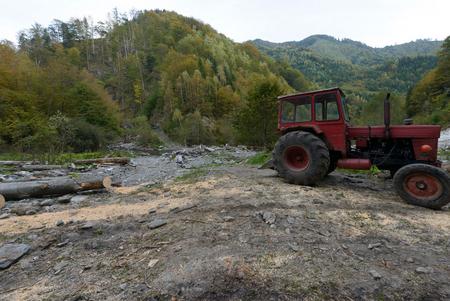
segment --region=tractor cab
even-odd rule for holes
[[[322,139],[328,142],[328,145],[333,151],[346,152],[346,141],[345,130],[349,120],[349,116],[344,94],[340,88],[332,88],[330,89],[292,94],[279,97],[279,105],[278,128],[282,134],[296,130],[301,130],[313,133],[322,137]]]

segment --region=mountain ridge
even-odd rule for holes
[[[341,86],[353,92],[357,91],[361,95],[367,98],[374,93],[381,90],[390,90],[404,94],[427,72],[436,66],[438,52],[443,42],[420,39],[411,42],[379,48],[369,46],[361,42],[348,39],[340,40],[328,35],[313,35],[299,41],[291,41],[280,43],[275,43],[258,39],[251,41],[259,50],[275,59],[284,61],[304,73],[306,77],[317,83],[320,87],[335,86]]]
[[[292,40],[281,42],[274,42],[258,38],[252,40],[246,41],[251,43],[258,44],[264,46],[270,46],[274,47],[279,46],[302,46],[308,48],[307,44],[316,39],[321,39],[335,42],[344,43],[358,44],[358,45],[369,49],[382,50],[405,47],[413,45],[419,43],[426,43],[435,44],[436,51],[443,44],[443,40],[422,39],[418,39],[398,44],[388,45],[381,47],[374,47],[366,44],[366,43],[348,38],[339,39],[327,34],[314,34],[300,40]]]

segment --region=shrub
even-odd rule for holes
[[[113,139],[114,135],[97,126],[91,124],[87,122],[82,119],[75,119],[70,122],[71,131],[73,131],[73,135],[67,146],[75,152],[95,151],[105,147],[107,143]]]
[[[176,129],[176,137],[178,141],[187,145],[195,145],[204,144],[208,145],[214,142],[213,128],[212,130],[213,125],[210,119],[203,117],[197,109],[194,113],[189,114],[185,116],[181,122],[181,126]]]
[[[153,131],[150,126],[150,125],[146,116],[139,116],[132,119],[125,132],[125,137],[127,141],[136,141],[138,145],[147,146],[158,146],[162,144],[161,140],[158,137]]]

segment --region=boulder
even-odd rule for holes
[[[29,245],[25,244],[17,244],[11,243],[13,244],[6,244],[1,247],[0,248],[0,270],[5,269],[9,267],[16,262],[23,256],[27,253],[28,253],[31,247]]]

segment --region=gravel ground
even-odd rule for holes
[[[174,166],[172,161],[164,161],[175,170],[184,170],[183,178],[160,181],[163,183],[84,196],[77,203],[59,204],[32,215],[12,216],[0,221],[0,245],[11,243],[27,244],[32,248],[16,263],[0,272],[0,300],[450,300],[450,210],[434,211],[405,204],[393,191],[391,179],[334,172],[315,188],[285,184],[272,170],[260,170],[244,164],[219,164],[217,160],[225,161],[222,155],[203,161],[202,169],[190,169]],[[129,183],[142,183],[153,179],[153,172],[144,177],[127,173]],[[136,159],[147,167],[163,165],[150,158]],[[197,158],[174,164],[195,166]],[[166,179],[167,175],[159,173],[157,177]]]

